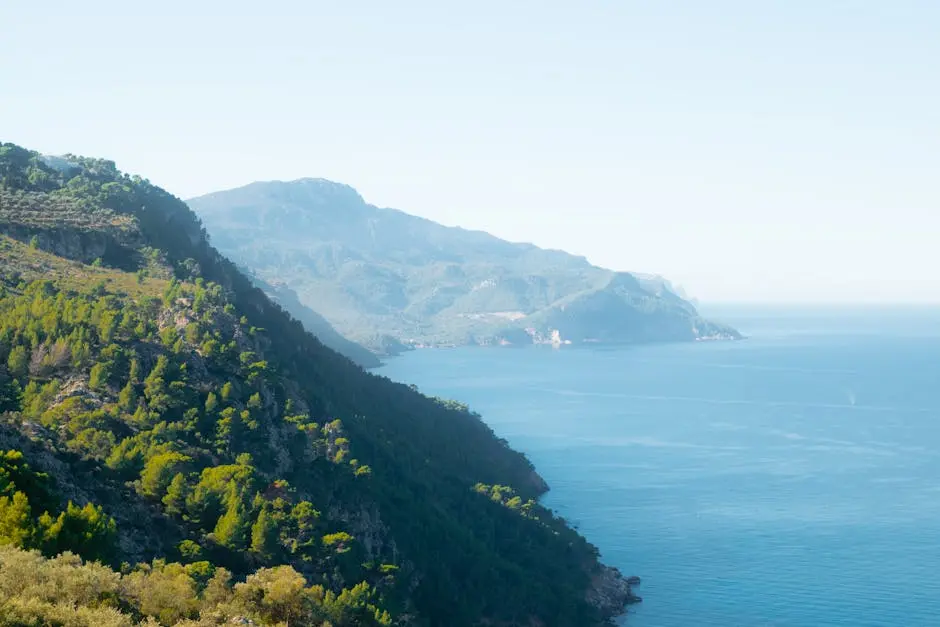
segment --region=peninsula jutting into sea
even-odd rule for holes
[[[380,355],[398,353],[410,347],[478,345],[576,344],[593,343],[613,344],[741,338],[734,328],[702,318],[692,304],[662,276],[610,271],[590,264],[585,258],[528,244],[512,243],[482,232],[446,226],[392,209],[383,209],[367,203],[352,187],[321,179],[260,182],[236,189],[208,194],[188,201],[207,227],[215,246],[249,272],[259,285],[301,320],[311,320],[313,333],[325,325],[312,317],[325,319],[337,332]],[[367,365],[369,358],[336,343],[334,348]]]

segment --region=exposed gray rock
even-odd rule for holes
[[[633,592],[632,587],[640,582],[639,578],[634,576],[625,578],[617,568],[601,565],[593,577],[587,596],[588,602],[599,610],[607,619],[622,614],[626,607],[631,604],[640,602],[642,599]]]

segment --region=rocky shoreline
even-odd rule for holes
[[[641,578],[635,575],[629,576],[624,576],[619,569],[602,563],[599,559],[592,566],[590,583],[585,596],[587,602],[598,610],[605,623],[609,623],[617,617],[625,613],[628,606],[634,604],[642,602],[642,598],[634,592],[634,588],[641,584]],[[533,467],[531,475],[531,484],[539,493],[540,497],[550,490],[550,486]]]
[[[641,584],[641,579],[636,576],[625,577],[617,568],[601,564],[591,579],[591,585],[587,593],[587,601],[599,610],[603,616],[608,621],[623,614],[629,605],[641,602],[642,598],[633,592],[633,588]]]

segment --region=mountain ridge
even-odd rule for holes
[[[410,346],[481,344],[685,341],[700,339],[740,339],[738,331],[707,320],[663,277],[615,271],[593,265],[584,257],[526,242],[510,242],[480,230],[448,226],[400,210],[369,205],[353,187],[326,179],[309,177],[286,181],[264,181],[187,200],[201,217],[214,241],[222,250],[261,277],[290,285],[303,303],[326,318],[341,334],[376,351],[374,336],[383,335]]]

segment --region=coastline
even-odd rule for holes
[[[589,580],[583,595],[588,604],[596,609],[603,625],[613,625],[615,619],[626,614],[630,605],[641,603],[643,599],[635,592],[635,588],[641,584],[641,578],[637,575],[626,576],[616,567],[606,564],[601,560],[598,549],[577,528],[550,508],[546,508],[550,516],[560,519],[563,524],[578,534],[594,548],[595,556],[593,561],[584,564],[584,571]],[[552,489],[536,467],[530,463],[532,469],[527,482],[541,505],[542,498]],[[505,345],[468,345],[464,346],[422,346],[422,350],[448,348],[506,348]],[[465,408],[472,415],[492,429],[482,415]],[[513,348],[540,347],[546,345],[530,344]],[[513,448],[515,450],[528,458],[526,450]],[[366,370],[374,370],[385,365],[384,361],[380,366]],[[398,381],[404,386],[408,383]],[[406,352],[419,349],[415,348]]]
[[[592,576],[591,583],[587,593],[588,602],[599,610],[604,618],[608,622],[625,614],[630,605],[642,602],[642,597],[634,593],[633,588],[642,584],[639,576],[625,576],[616,568],[599,562],[599,567],[596,573]]]
[[[481,343],[479,342],[458,344],[452,343],[421,343],[405,344],[405,349],[392,353],[381,353],[373,351],[380,361],[379,365],[371,366],[362,366],[364,370],[374,372],[386,365],[385,360],[397,358],[414,351],[435,350],[446,350],[467,348],[490,349],[523,349],[535,347],[550,348],[554,350],[605,347],[652,346],[659,345],[747,341],[749,337],[740,333],[709,336],[699,336],[689,339],[622,341],[605,341],[590,339],[576,343],[568,340],[557,343],[545,342],[512,343],[506,341]]]
[[[636,591],[642,580],[638,575],[624,575],[618,568],[604,563],[598,554],[594,562],[585,565],[585,571],[589,578],[585,594],[586,601],[597,610],[604,624],[612,625],[617,618],[625,615],[631,605],[641,603],[643,599]],[[379,369],[386,365],[385,357],[399,357],[414,351],[429,351],[433,349],[484,348],[542,348],[559,349],[596,348],[606,346],[645,346],[661,344],[682,344],[693,343],[734,342],[747,339],[742,333],[694,337],[690,339],[660,340],[629,342],[529,342],[521,345],[505,342],[454,344],[404,344],[408,348],[393,355],[382,355],[383,361],[379,366],[365,369],[383,377]],[[534,466],[529,484],[537,492],[539,501],[552,489]],[[566,525],[585,536],[568,522],[564,521]],[[478,419],[486,423],[483,416],[477,415]],[[515,449],[526,455],[525,449]]]
[[[598,555],[586,570],[591,579],[585,594],[585,598],[589,604],[598,610],[604,624],[610,624],[615,619],[625,614],[630,605],[641,603],[643,599],[633,590],[642,583],[641,576],[635,575],[625,576],[618,568],[604,563]],[[539,494],[539,502],[551,488],[534,467],[530,479]],[[564,524],[575,531],[590,543],[588,539],[574,526],[568,520],[562,519]],[[549,509],[554,517],[556,513]],[[522,449],[522,455],[527,453]]]

